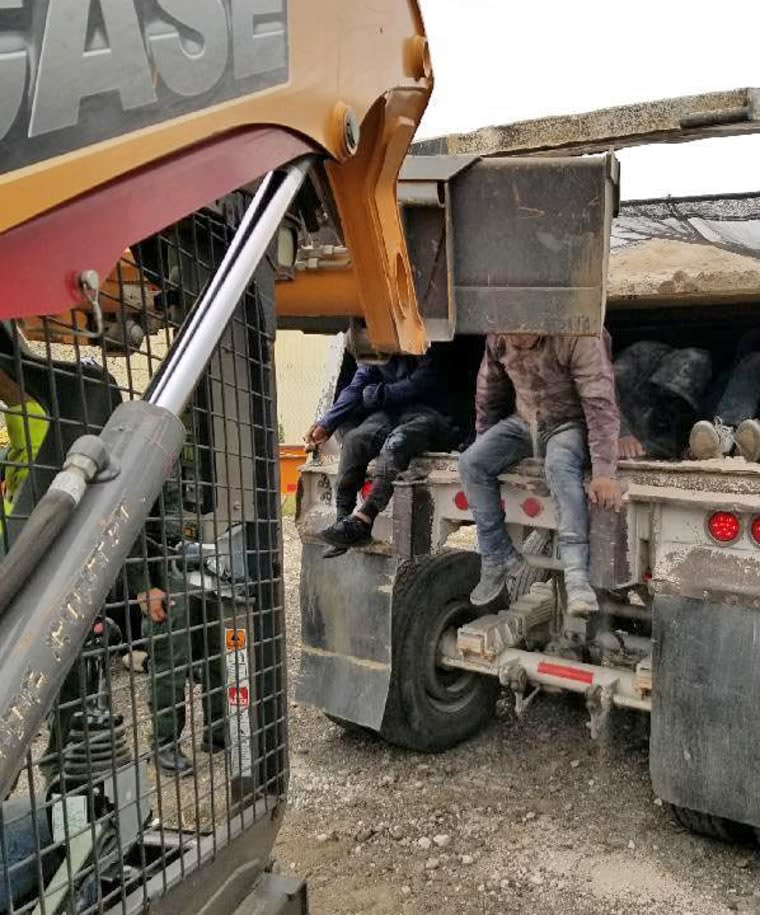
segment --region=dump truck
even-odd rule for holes
[[[396,482],[391,505],[375,522],[372,543],[328,559],[319,532],[333,521],[338,445],[332,441],[302,468],[297,519],[303,546],[301,576],[302,647],[298,699],[316,706],[344,728],[369,730],[395,744],[420,752],[441,752],[477,732],[492,719],[499,694],[506,687],[517,714],[526,715],[536,694],[576,693],[585,700],[591,737],[609,734],[609,718],[617,708],[649,716],[651,786],[685,827],[712,837],[746,840],[760,827],[757,702],[759,693],[756,638],[760,600],[760,465],[736,457],[717,460],[622,460],[618,468],[625,499],[620,514],[590,508],[591,576],[601,607],[588,621],[566,614],[556,536],[557,518],[539,459],[526,460],[500,479],[507,526],[529,563],[511,587],[509,604],[479,611],[468,600],[481,568],[474,546],[472,513],[458,475],[458,453],[425,454]],[[608,327],[617,350],[642,339],[709,350],[717,369],[729,365],[741,336],[758,325],[760,222],[757,195],[635,202],[621,208],[617,150],[632,146],[757,132],[759,91],[739,90],[491,128],[416,144],[402,171],[399,192],[420,310],[433,347],[442,347],[465,404],[472,401],[485,332],[587,335]],[[696,250],[691,273],[671,263],[639,283],[630,275],[608,285],[612,222],[615,246],[648,236]],[[349,345],[331,367],[320,407],[328,405],[349,379],[362,353]],[[322,318],[321,330],[347,332],[360,317],[334,302]],[[716,252],[739,257],[738,281],[726,284],[708,265]]]
[[[432,90],[430,54],[416,0],[369,5],[343,0],[134,0],[85,3],[74,0],[7,0],[0,5],[0,399],[3,405],[0,744],[0,911],[51,914],[62,912],[306,912],[304,883],[271,873],[272,850],[287,804],[288,744],[274,353],[276,283],[287,283],[317,236],[333,233],[332,257],[351,251],[345,278],[369,348],[420,353],[426,346],[397,199],[397,176]],[[313,304],[305,294],[289,311],[307,321]]]

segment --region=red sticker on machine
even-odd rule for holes
[[[250,691],[248,686],[232,686],[228,687],[228,694],[229,704],[238,708],[247,709],[250,704]]]

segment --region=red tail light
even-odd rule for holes
[[[372,488],[372,481],[368,479],[364,484],[361,489],[360,493],[362,501],[364,501],[368,498]]]
[[[459,490],[454,497],[454,503],[457,509],[461,511],[466,511],[469,507],[469,503],[464,492]]]
[[[756,544],[760,545],[760,517],[756,517],[751,521],[750,532],[752,538]]]
[[[707,528],[710,535],[715,541],[725,544],[733,542],[738,538],[741,531],[741,524],[737,516],[731,512],[719,511],[710,516],[707,523]]]

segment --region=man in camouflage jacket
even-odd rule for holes
[[[498,477],[534,452],[545,457],[545,472],[557,509],[560,556],[563,562],[569,614],[584,616],[599,608],[595,594],[589,585],[588,500],[609,509],[620,509],[621,491],[616,476],[620,424],[608,334],[600,338],[499,334],[488,335],[476,388],[476,442],[460,457],[460,476],[477,525],[479,548],[482,557],[481,580],[470,597],[475,606],[485,606],[500,597],[508,578],[517,572],[522,561],[506,530]],[[590,462],[591,476],[587,492],[584,486],[585,471]]]

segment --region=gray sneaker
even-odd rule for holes
[[[739,452],[748,462],[758,462],[760,459],[760,422],[755,419],[749,419],[742,422],[738,427],[735,434],[736,445]]]
[[[598,611],[599,607],[596,595],[590,585],[586,576],[581,576],[576,573],[569,575],[565,574],[565,585],[567,597],[567,612],[569,616],[585,618]]]
[[[504,592],[508,579],[515,576],[523,566],[523,557],[515,551],[511,556],[504,560],[498,560],[482,559],[480,580],[470,596],[470,601],[475,607],[485,606],[496,600]]]
[[[696,423],[691,430],[689,441],[689,447],[692,457],[697,460],[719,458],[730,453],[734,446],[734,429],[717,418],[712,423],[704,420]]]

